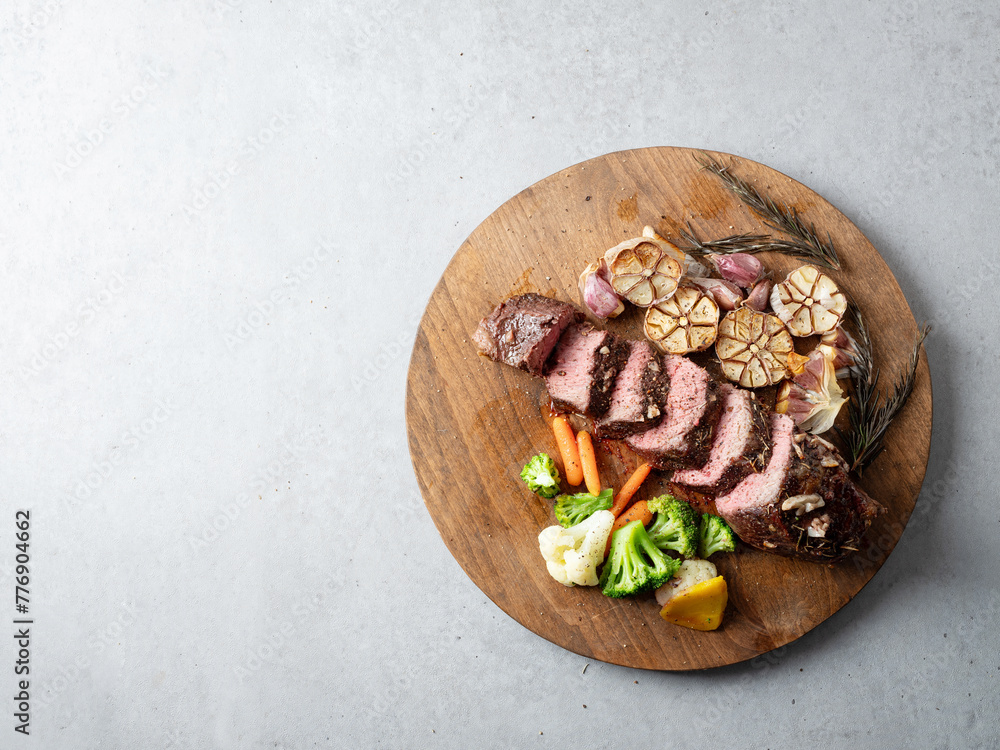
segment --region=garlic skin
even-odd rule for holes
[[[579,279],[579,287],[581,299],[586,308],[599,319],[615,318],[625,310],[624,304],[615,292],[608,280],[609,274],[603,258],[598,261],[590,264],[585,268]]]
[[[766,312],[770,302],[771,284],[770,280],[766,279],[761,279],[753,288],[747,297],[744,304],[757,312]]]
[[[683,253],[682,265],[685,276],[702,278],[710,276],[710,271],[706,266],[689,254]],[[642,236],[649,239],[653,239],[664,242],[668,242],[651,226],[647,225],[643,227]]]
[[[854,366],[858,352],[856,341],[841,325],[832,331],[828,332],[821,337],[821,342],[818,346],[824,353],[824,355],[831,359],[836,370],[837,377],[841,379],[846,378],[849,374],[849,369]]]
[[[708,256],[722,278],[745,289],[752,289],[763,275],[763,264],[755,256],[744,253],[733,253],[729,254],[712,254]]]
[[[817,348],[811,352],[809,359],[802,371],[791,380],[782,385],[776,400],[775,412],[789,415],[799,428],[813,434],[818,435],[831,429],[841,408],[846,401],[838,384],[832,360]]]
[[[721,310],[728,311],[734,310],[743,303],[743,294],[735,284],[722,279],[712,278],[690,277],[685,280],[710,292]]]

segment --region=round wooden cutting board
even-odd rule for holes
[[[911,513],[924,476],[930,448],[932,401],[929,368],[922,352],[914,392],[888,434],[885,450],[858,483],[888,511],[875,522],[860,551],[836,567],[791,560],[739,545],[736,552],[712,557],[729,586],[729,602],[722,627],[714,632],[696,632],[664,622],[651,595],[624,600],[605,598],[597,587],[566,588],[549,577],[536,540],[541,529],[555,523],[551,504],[527,490],[518,474],[529,457],[542,451],[559,456],[542,408],[543,381],[479,356],[470,338],[480,319],[510,295],[533,291],[579,305],[576,279],[583,268],[621,240],[640,235],[645,224],[674,241],[687,224],[702,241],[742,233],[774,234],[711,174],[699,169],[696,149],[648,148],[604,155],[554,174],[513,197],[487,218],[459,248],[433,293],[419,328],[409,368],[406,410],[410,452],[423,497],[443,539],[466,573],[501,609],[536,634],[580,655],[620,665],[656,670],[687,670],[725,665],[748,659],[797,639],[841,608],[872,578],[896,544]],[[730,155],[707,152],[765,194],[791,206],[823,236],[828,232],[842,260],[842,270],[831,274],[863,311],[871,332],[875,362],[886,385],[902,374],[918,327],[897,282],[873,246],[845,216],[809,188],[766,166]],[[638,462],[616,442],[598,446],[604,485],[619,488]],[[641,339],[641,314],[633,308],[606,326],[623,337]],[[777,279],[804,261],[771,254],[759,256]],[[640,496],[651,497],[665,489],[666,478],[654,471]]]

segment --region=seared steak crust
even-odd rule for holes
[[[667,355],[664,360],[670,379],[666,416],[656,427],[626,438],[626,445],[657,469],[676,469],[702,466],[708,458],[714,429],[721,413],[721,402],[717,384],[707,372],[685,358],[675,355]]]
[[[722,413],[715,431],[708,459],[702,468],[677,471],[672,478],[673,482],[688,486],[702,493],[717,495],[729,492],[750,473],[762,472],[768,464],[771,454],[769,414],[763,405],[755,398],[753,393],[728,384],[721,384],[719,388],[722,398]]]
[[[583,314],[569,304],[533,293],[510,297],[499,305],[487,316],[483,318],[472,337],[477,346],[479,353],[493,360],[519,368],[537,376],[543,375],[546,363],[561,335],[569,324],[583,319]]]
[[[625,342],[629,348],[628,356],[616,379],[610,395],[610,404],[604,417],[595,424],[595,433],[602,438],[619,439],[650,428],[658,423],[665,412],[669,387],[669,378],[660,356],[645,341]]]
[[[554,408],[599,418],[607,411],[615,378],[628,357],[629,349],[628,342],[619,339],[609,332],[594,329],[586,323],[570,325],[563,334],[552,356],[546,380],[546,385]]]
[[[745,503],[735,506],[725,498],[718,498],[719,511],[744,542],[760,549],[790,557],[817,562],[837,562],[858,549],[861,539],[873,521],[884,509],[850,480],[847,465],[831,444],[819,437],[795,430],[792,436],[790,451],[778,494],[764,503]]]

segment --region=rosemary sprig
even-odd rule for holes
[[[794,237],[795,241],[784,241],[784,249],[770,248],[771,249],[800,257],[831,269],[839,270],[841,265],[829,233],[825,242],[819,238],[812,224],[806,225],[800,218],[795,209],[761,194],[756,188],[746,181],[730,172],[728,166],[723,166],[703,152],[703,159],[697,159],[702,168],[713,173],[723,181],[728,189],[761,218],[767,226]]]
[[[846,436],[842,434],[850,454],[850,468],[860,476],[865,468],[880,454],[884,447],[884,437],[891,423],[903,407],[913,390],[920,346],[930,331],[930,325],[923,325],[918,330],[906,370],[901,378],[895,383],[891,393],[885,398],[878,388],[880,370],[873,363],[870,337],[861,313],[857,306],[852,306],[852,317],[857,334],[855,363],[850,370],[854,394],[847,407],[852,431]]]
[[[694,236],[693,231],[689,223],[687,231],[681,229],[679,233],[686,245],[683,249],[691,255],[700,256],[713,253],[720,254],[742,253],[753,254],[764,252],[777,252],[814,261],[814,256],[804,251],[800,243],[773,238],[768,235],[759,235],[747,234],[733,235],[714,240],[701,241]]]

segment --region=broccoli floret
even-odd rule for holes
[[[673,576],[680,566],[681,561],[668,557],[652,542],[640,519],[627,524],[614,532],[608,557],[605,563],[600,580],[602,591],[606,596],[619,598],[658,588]]]
[[[568,495],[560,495],[556,500],[554,508],[555,517],[562,527],[567,528],[574,526],[586,519],[599,510],[608,510],[613,506],[612,490],[608,487],[597,496],[587,493]]]
[[[530,490],[545,498],[552,498],[558,494],[560,478],[559,471],[552,458],[544,452],[533,457],[524,467],[520,475]]]
[[[699,530],[696,515],[687,503],[679,500],[667,493],[648,501],[648,508],[656,514],[648,532],[655,545],[661,549],[674,551],[686,558],[696,557],[699,538]]]
[[[704,514],[701,518],[699,532],[698,556],[705,559],[716,552],[724,551],[730,552],[735,550],[735,539],[734,532],[722,518],[711,514]]]

